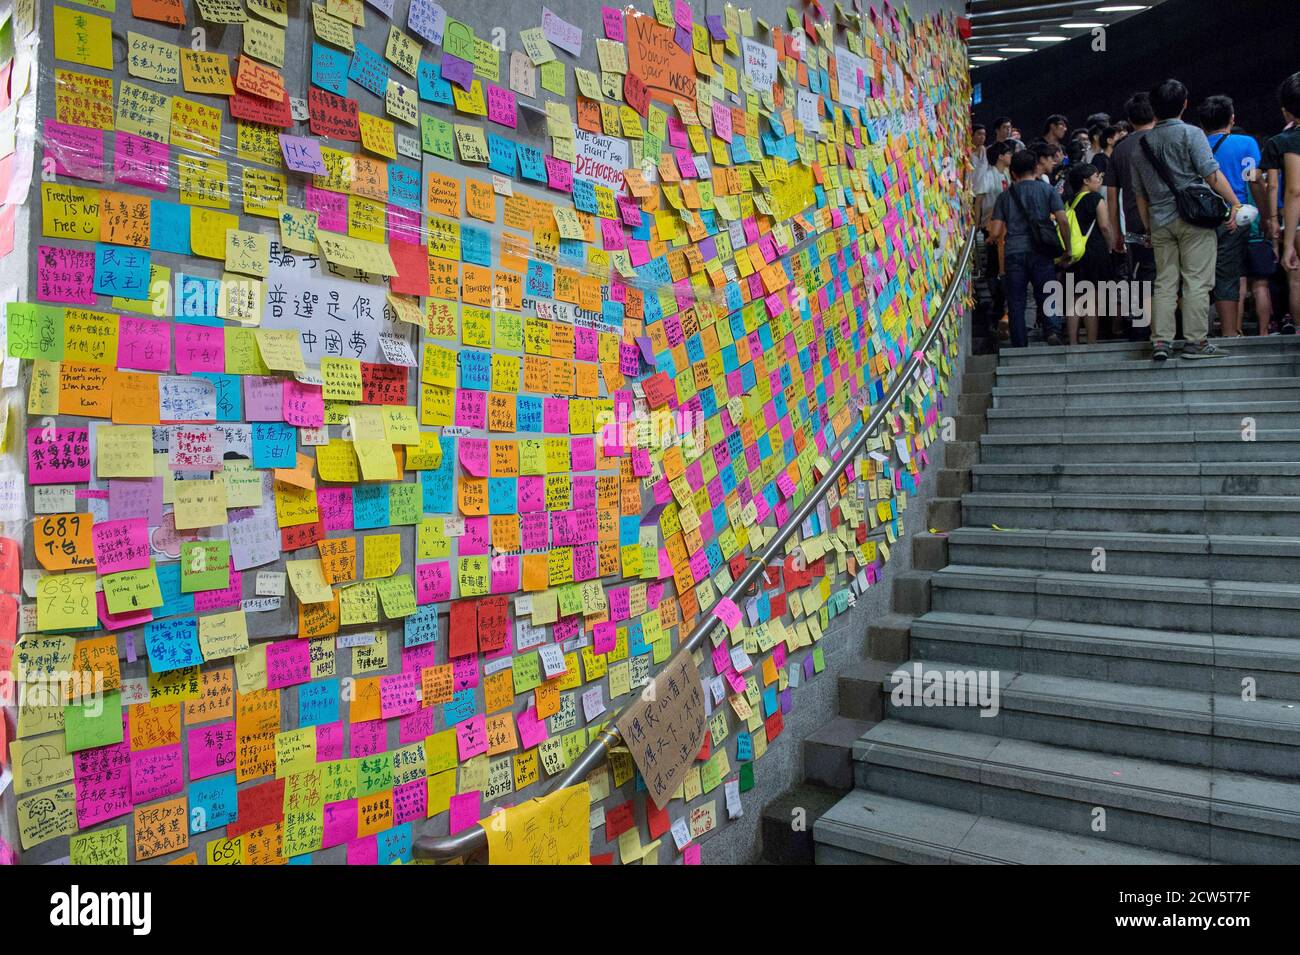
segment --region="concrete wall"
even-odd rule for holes
[[[704,862],[746,861],[757,851],[754,830],[763,803],[799,778],[800,739],[833,713],[836,669],[862,656],[866,622],[875,614],[886,612],[890,577],[909,562],[906,538],[900,541],[884,580],[872,588],[851,612],[835,619],[831,633],[824,641],[828,669],[797,689],[785,732],[755,767],[756,788],[743,797],[745,813],[740,822],[728,825],[720,788],[701,801],[717,800],[720,827],[704,839]],[[505,30],[509,50],[521,47],[517,30],[538,24],[541,4],[501,0],[443,2],[449,14],[470,24],[480,36],[491,37],[495,28]],[[310,32],[307,0],[290,0],[285,70],[286,86],[295,94],[305,90],[310,69]],[[555,0],[546,5],[562,17],[584,28],[589,39],[600,34],[599,6],[587,0]],[[133,20],[123,11],[114,32],[123,40],[117,54],[122,57],[127,28],[187,46],[190,34],[157,24]],[[367,27],[356,31],[357,39],[382,52],[389,22],[367,7]],[[545,121],[521,108],[519,126],[512,138],[546,146]],[[207,49],[238,54],[241,30],[208,26],[206,38]],[[249,614],[251,636],[291,633],[282,614]],[[936,455],[906,515],[909,532],[919,525],[924,513],[923,501],[937,468]],[[24,863],[52,862],[67,854],[67,840],[53,840],[25,854]],[[915,0],[909,7],[918,18],[936,11],[961,12],[960,0]],[[154,260],[174,269],[214,274],[214,262],[206,262],[207,268],[195,268],[195,260],[154,252]],[[0,269],[26,264],[24,283],[34,277],[33,246],[22,246]],[[776,24],[784,20],[786,5],[770,0],[752,5],[756,15]],[[381,102],[353,83],[348,94],[358,99],[362,110],[383,115]],[[54,115],[53,82],[44,82],[38,91],[40,117]],[[708,14],[722,13],[722,0],[692,0],[697,22]],[[227,112],[225,118],[231,174],[236,177],[242,163],[234,157],[234,124]],[[578,65],[597,71],[595,43],[585,41]],[[343,862],[344,846],[314,853],[314,863]],[[39,50],[42,76],[53,76],[52,44],[46,44]],[[416,825],[416,831],[446,832],[446,815]],[[39,236],[40,208],[39,189],[33,188],[29,211]],[[40,31],[50,29],[52,0],[40,0]],[[603,842],[603,827],[592,832],[592,853],[618,850]],[[658,856],[664,864],[679,857],[666,835]],[[288,713],[296,713],[296,689],[282,692],[282,709]],[[124,676],[144,673],[143,644],[136,642],[140,663],[124,667]],[[204,846],[215,833],[191,837],[189,846],[203,858]],[[337,677],[347,677],[349,653],[336,653]],[[0,816],[12,817],[12,792],[0,796]],[[630,783],[606,803],[610,806],[635,795]],[[394,20],[404,26],[406,1],[398,3]],[[391,721],[389,748],[397,747],[396,721]],[[290,176],[291,204],[301,204],[301,190],[296,193]],[[114,73],[117,79],[129,78],[120,58]],[[243,228],[257,228],[258,220],[244,218]],[[245,597],[252,596],[251,573],[245,585]],[[573,96],[573,73],[569,71],[569,102]],[[111,821],[108,827],[130,822],[128,817]],[[515,802],[525,793],[505,797],[504,803]],[[644,833],[644,817],[639,808],[636,815]],[[235,193],[231,211],[238,211],[238,197]],[[158,197],[177,199],[175,190]],[[290,716],[284,728],[297,725]],[[139,640],[138,630],[128,638]]]

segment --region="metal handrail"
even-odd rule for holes
[[[723,596],[735,602],[741,598],[788,540],[809,516],[875,432],[887,414],[926,363],[925,353],[942,333],[941,329],[959,291],[974,245],[975,231],[973,227],[968,233],[940,306],[910,359],[885,396],[877,405],[850,445],[844,450],[808,496]],[[588,775],[608,758],[610,752],[621,737],[615,725],[630,701],[609,718],[605,727],[579,758],[546,788],[547,793],[573,785]],[[486,847],[486,831],[476,825],[453,835],[420,837],[414,844],[414,854],[420,858],[448,859],[467,855]],[[672,655],[694,652],[720,619],[708,612]]]

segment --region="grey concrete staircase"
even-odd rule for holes
[[[1202,863],[1300,863],[1300,338],[1234,339],[1225,358],[1152,365],[1146,345],[1116,343],[1086,348],[1034,347],[1001,353],[976,462],[940,480],[954,500],[932,504],[932,533],[913,543],[918,565],[934,571],[912,597],[904,658],[881,683],[885,712],[853,744],[855,788],[815,821],[814,838],[817,863],[1185,864]],[[917,673],[970,673],[997,687],[995,705],[911,705],[891,699],[896,673]]]

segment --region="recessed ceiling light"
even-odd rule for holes
[[[986,55],[976,55],[971,57],[971,60],[978,62],[999,62],[1005,60],[1005,57]]]
[[[1031,36],[1027,38],[1028,42],[1047,43],[1062,41],[1068,38],[1064,36],[1048,35],[1040,35],[1038,36]]]
[[[1033,48],[1017,47],[1001,47],[998,52],[1009,53],[1020,53],[1033,52]]]
[[[1096,12],[1110,13],[1113,12],[1136,12],[1148,9],[1147,5],[1109,5],[1096,8]]]
[[[1066,22],[1059,24],[1060,27],[1070,29],[1089,29],[1101,27],[1105,25],[1099,22]]]

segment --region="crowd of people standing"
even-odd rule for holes
[[[1026,308],[1032,293],[1039,330],[1047,345],[1093,343],[1104,337],[1151,340],[1154,361],[1170,359],[1181,327],[1183,359],[1213,358],[1226,352],[1212,337],[1229,338],[1243,335],[1246,315],[1254,314],[1257,334],[1293,334],[1300,310],[1300,76],[1296,72],[1277,91],[1284,129],[1261,142],[1236,126],[1232,99],[1223,95],[1208,96],[1189,116],[1189,90],[1175,78],[1129,97],[1120,120],[1099,112],[1074,131],[1063,113],[1047,117],[1040,136],[1027,144],[1011,118],[999,117],[990,128],[975,124],[968,180],[977,221],[987,240],[986,274],[991,278],[993,335],[1016,348],[1028,344]]]

